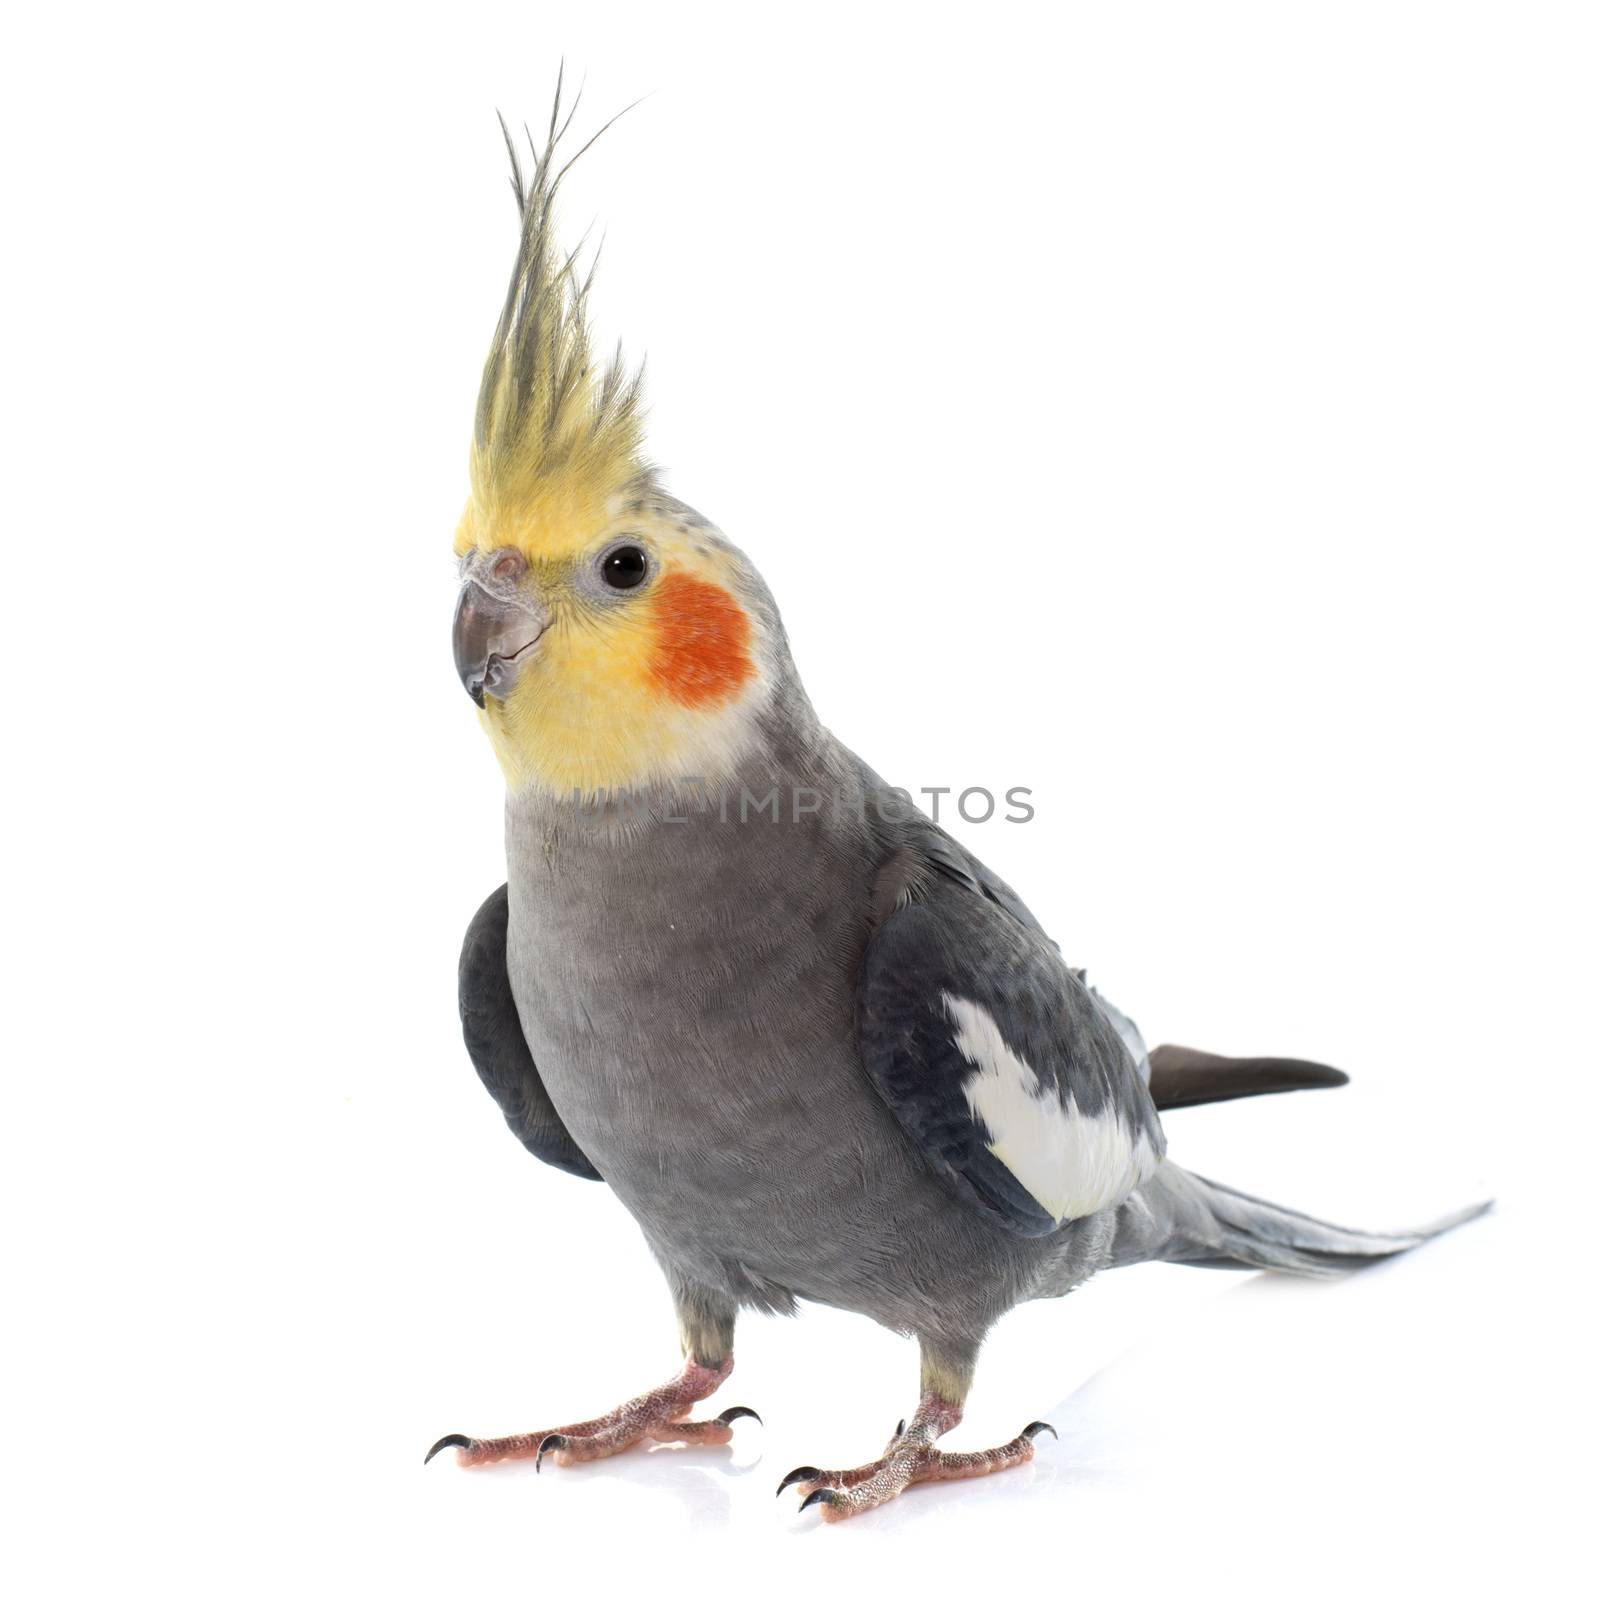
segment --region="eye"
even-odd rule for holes
[[[614,589],[625,590],[637,587],[644,579],[647,569],[647,558],[644,550],[635,545],[627,544],[618,547],[607,553],[601,562],[601,575],[606,584]]]

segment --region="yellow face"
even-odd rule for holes
[[[464,582],[455,625],[457,662],[511,788],[594,795],[683,778],[711,780],[726,771],[748,733],[763,690],[760,625],[744,598],[738,559],[703,522],[650,492],[628,489],[598,508],[544,506],[540,516],[497,525],[471,504],[456,535]]]

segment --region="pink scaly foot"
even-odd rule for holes
[[[495,1439],[476,1439],[453,1433],[438,1440],[427,1453],[424,1465],[447,1446],[457,1448],[462,1466],[479,1466],[532,1457],[538,1471],[547,1457],[560,1466],[610,1457],[644,1441],[713,1445],[729,1443],[732,1435],[731,1423],[745,1416],[761,1420],[755,1411],[743,1406],[730,1407],[714,1419],[695,1422],[686,1420],[693,1405],[716,1391],[733,1368],[731,1356],[716,1368],[701,1365],[691,1358],[675,1380],[628,1401],[597,1419]]]
[[[898,1428],[881,1458],[865,1466],[833,1472],[804,1466],[788,1473],[779,1485],[779,1492],[796,1483],[808,1492],[799,1509],[819,1504],[824,1522],[837,1522],[883,1505],[913,1484],[982,1476],[1030,1461],[1035,1453],[1034,1439],[1042,1431],[1056,1432],[1048,1423],[1031,1422],[1016,1439],[998,1448],[975,1452],[951,1452],[938,1450],[933,1441],[959,1424],[962,1408],[931,1393],[924,1395],[910,1426]]]

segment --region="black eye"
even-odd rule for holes
[[[623,545],[608,553],[603,560],[601,568],[603,578],[608,586],[621,590],[633,589],[642,581],[646,574],[647,562],[645,552],[636,545]]]

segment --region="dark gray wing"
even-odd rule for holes
[[[857,1043],[867,1072],[900,1124],[957,1192],[1018,1235],[1045,1235],[1070,1219],[1114,1206],[1152,1175],[1166,1148],[1159,1120],[1137,1063],[1113,1021],[1009,889],[931,825],[916,845],[926,870],[911,876],[867,946],[857,994]]]
[[[543,1085],[521,1027],[507,971],[508,889],[504,884],[485,901],[470,923],[463,945],[459,969],[459,1003],[465,1044],[478,1074],[504,1114],[509,1127],[532,1153],[551,1165],[578,1176],[599,1180],[600,1175],[567,1132]]]

